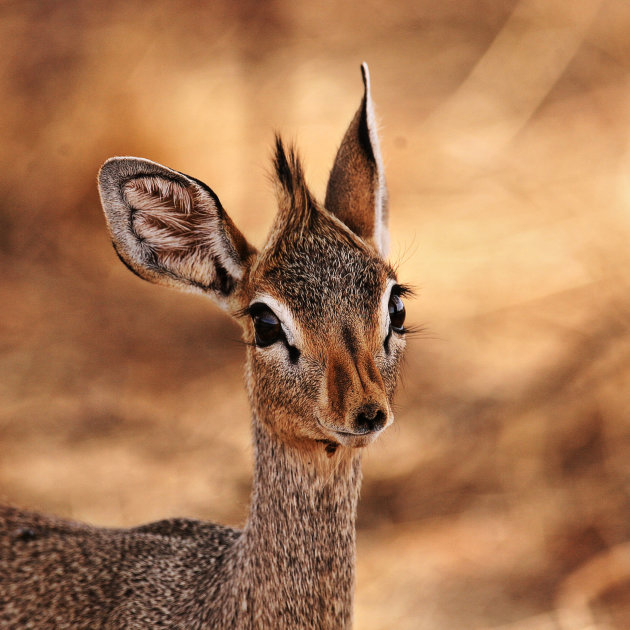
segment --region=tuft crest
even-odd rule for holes
[[[281,232],[302,227],[308,227],[312,213],[317,211],[317,203],[307,186],[301,161],[296,149],[292,145],[285,149],[282,139],[277,133],[273,161],[279,210],[278,208],[277,227],[283,226]]]
[[[301,234],[310,227],[313,214],[318,211],[318,205],[306,183],[300,158],[294,146],[285,147],[281,137],[276,133],[273,161],[274,175],[278,205],[278,213],[271,233],[271,237],[266,249],[274,249],[278,239],[291,234]]]

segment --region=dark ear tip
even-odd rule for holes
[[[369,70],[368,66],[366,62],[362,62],[361,67],[362,78],[363,82],[366,92],[370,91],[369,90],[369,86],[370,80]]]

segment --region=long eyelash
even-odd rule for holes
[[[410,285],[406,284],[395,284],[395,293],[401,297],[415,297],[416,293],[415,289]]]
[[[237,344],[240,345],[252,347],[257,347],[255,343],[256,342],[252,342],[246,341],[242,339],[230,338],[229,341]]]
[[[273,312],[267,305],[261,302],[256,302],[243,308],[233,312],[234,317],[240,318],[245,317],[252,317],[259,313],[263,311],[268,311]]]
[[[420,325],[412,325],[408,326],[405,326],[400,333],[408,337],[423,337],[427,331],[427,327]]]
[[[231,314],[236,318],[241,318],[251,316],[250,307],[249,305],[245,307],[232,312]]]

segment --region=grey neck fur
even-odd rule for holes
[[[256,454],[253,495],[249,519],[241,537],[234,546],[226,583],[219,597],[233,600],[228,604],[239,621],[234,627],[340,629],[351,627],[355,556],[355,518],[361,479],[360,455],[345,449],[328,458],[323,447],[310,458],[282,443],[254,417],[253,426]]]

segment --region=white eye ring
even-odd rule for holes
[[[397,284],[396,280],[389,278],[381,298],[380,313],[380,323],[382,338],[386,339],[390,332],[390,324],[389,303],[392,290]]]

